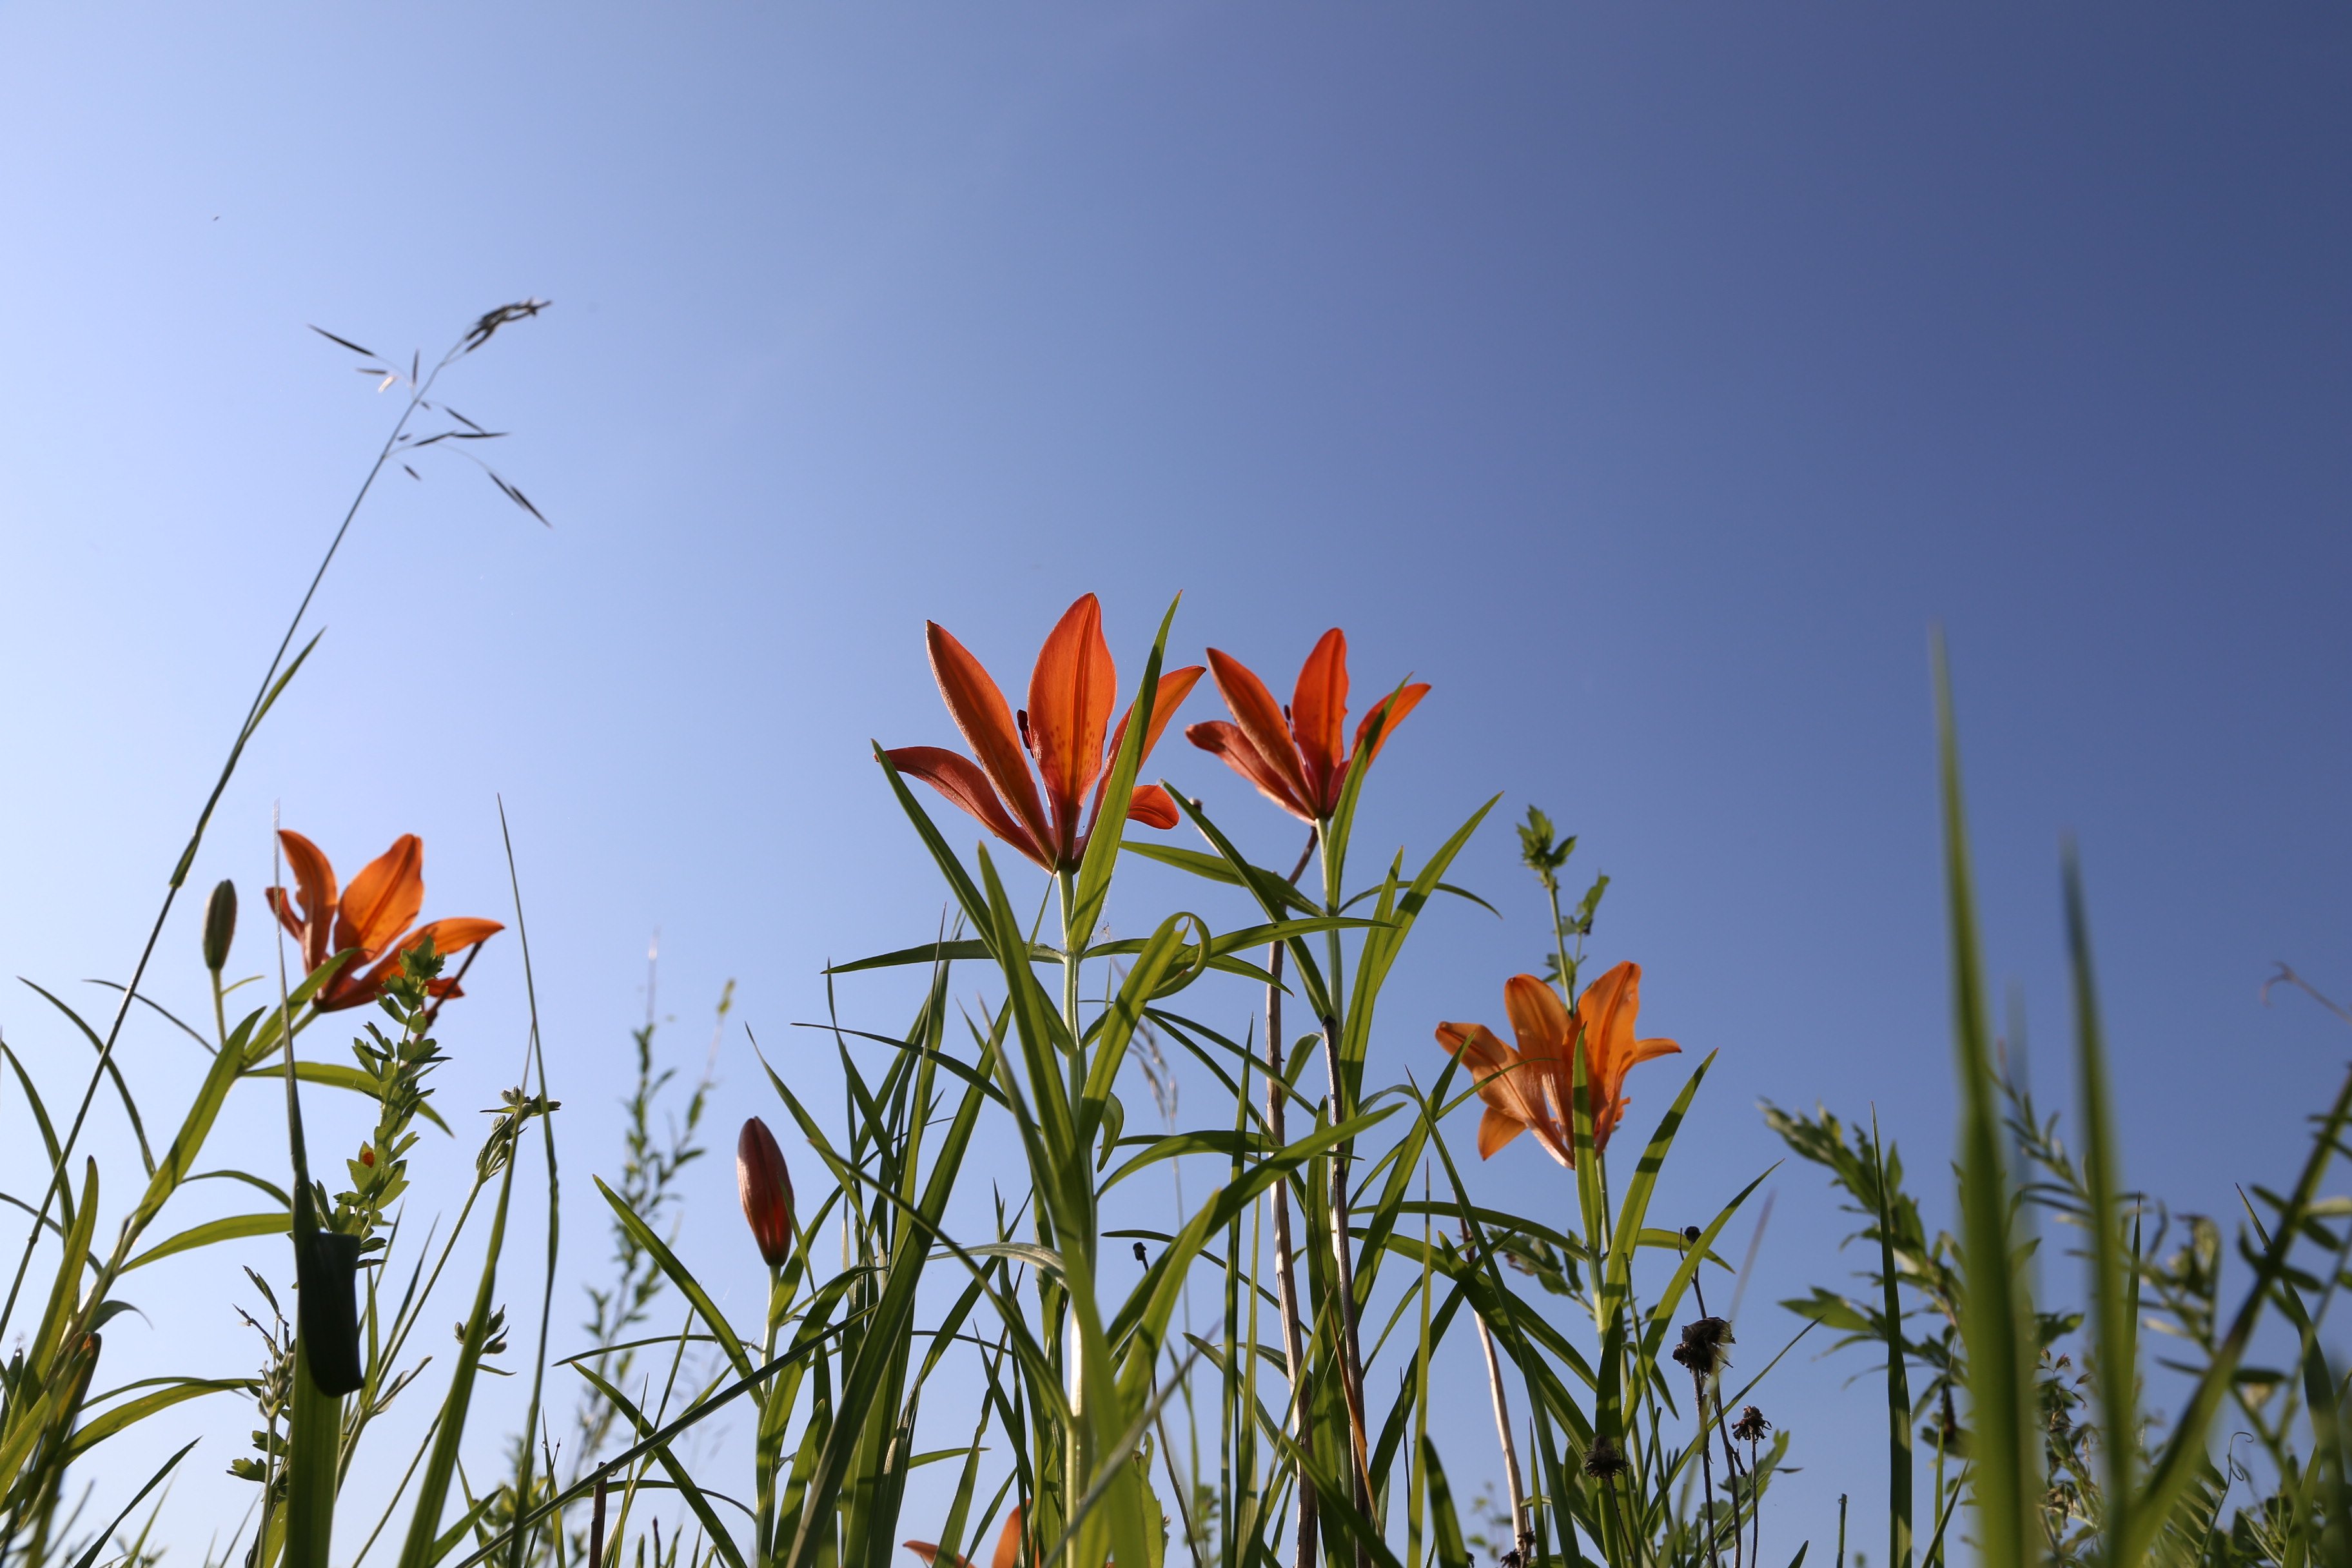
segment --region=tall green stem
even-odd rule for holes
[[[288,1489],[284,1542],[285,1568],[328,1568],[341,1426],[343,1399],[322,1394],[310,1376],[307,1348],[298,1341],[293,1357],[294,1372],[289,1426]]]
[[[1352,1153],[1352,1139],[1336,1144],[1331,1154],[1330,1204],[1336,1290],[1339,1308],[1339,1356],[1343,1397],[1349,1426],[1359,1508],[1370,1516],[1376,1503],[1368,1471],[1369,1450],[1349,1197],[1349,1168]],[[1343,1018],[1334,1016],[1321,1020],[1333,1122],[1344,1121],[1349,1114],[1348,1073],[1341,1058],[1345,1031]],[[1326,913],[1337,916],[1341,907],[1341,867],[1331,852],[1328,821],[1318,825],[1315,841],[1322,849]],[[1327,933],[1328,982],[1334,1008],[1343,1007],[1344,992],[1340,936],[1336,930]],[[1359,1568],[1369,1568],[1369,1552],[1358,1549]]]

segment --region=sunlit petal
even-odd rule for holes
[[[962,755],[940,748],[915,746],[888,750],[885,753],[899,773],[926,782],[1030,859],[1049,870],[1053,868],[1025,827],[1009,815],[980,767]]]
[[[408,833],[354,876],[342,893],[334,929],[334,952],[355,947],[371,957],[385,950],[418,915],[424,900],[421,839]]]
[[[1155,689],[1152,721],[1140,752],[1139,761],[1148,760],[1161,733],[1203,671],[1202,667],[1189,667],[1162,675]],[[1091,837],[1095,822],[1099,818],[1104,795],[1132,713],[1132,707],[1122,715],[1109,736],[1105,754],[1106,765],[1097,784],[1087,826],[1087,837]],[[1174,826],[1175,818],[1164,823],[1154,821],[1150,825],[1162,828]]]
[[[1131,793],[1128,813],[1129,819],[1163,831],[1176,826],[1181,819],[1179,809],[1168,793],[1158,784],[1139,786]]]
[[[1303,665],[1291,704],[1291,723],[1308,795],[1327,815],[1338,803],[1344,756],[1344,728],[1349,686],[1344,632],[1336,627],[1325,632]]]
[[[1000,689],[973,656],[942,626],[927,622],[927,641],[933,670],[945,704],[1002,801],[1038,847],[1050,841],[1050,827],[1011,712]]]
[[[337,879],[328,858],[307,837],[292,830],[279,830],[280,844],[300,895],[301,906],[299,920],[287,921],[281,908],[280,918],[303,942],[306,970],[314,969],[333,951],[328,945],[338,900]]]
[[[1217,754],[1269,799],[1293,816],[1310,824],[1317,820],[1311,808],[1291,790],[1289,784],[1272,769],[1238,727],[1225,721],[1210,721],[1188,726],[1185,738],[1196,746]]]
[[[1017,1504],[1007,1518],[993,1553],[992,1568],[1017,1568],[1020,1554],[1024,1509]]]
[[[1360,752],[1376,720],[1381,721],[1381,733],[1370,748],[1370,756],[1375,757],[1403,721],[1431,689],[1428,683],[1407,684],[1400,690],[1376,703],[1358,726],[1354,743]]]
[[[1300,803],[1310,821],[1315,796],[1308,792],[1295,742],[1282,711],[1263,682],[1244,665],[1213,647],[1207,654],[1213,676],[1243,735],[1262,758],[1265,771],[1280,780],[1288,797]]]
[[[1087,594],[1072,605],[1047,637],[1033,672],[1027,708],[1031,742],[1053,820],[1052,845],[1059,857],[1073,850],[1080,828],[1079,809],[1101,768],[1105,736],[1116,698],[1116,668],[1101,631],[1100,607],[1094,595]]]

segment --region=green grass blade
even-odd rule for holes
[[[329,1568],[344,1400],[320,1392],[310,1375],[308,1357],[298,1340],[289,1426],[283,1548],[284,1568]]]
[[[2079,1102],[2084,1134],[2084,1169],[2090,1204],[2092,1293],[2096,1336],[2093,1352],[2104,1426],[2105,1527],[2112,1540],[2131,1542],[2137,1535],[2137,1458],[2138,1449],[2136,1262],[2127,1256],[2112,1098],[2079,863],[2071,842],[2064,849],[2063,875],[2068,943],[2075,1002]]]
[[[1169,605],[1146,661],[1129,711],[1130,717],[1101,797],[1099,813],[1089,829],[1089,839],[1077,873],[1070,929],[1077,934],[1072,945],[1082,947],[1098,924],[1117,863],[1131,796],[1143,756],[1142,745],[1150,730],[1167,640],[1181,595]]]
[[[2038,1510],[2045,1487],[2034,1417],[2032,1379],[2035,1361],[2025,1282],[2016,1265],[2011,1222],[2013,1196],[1987,1012],[1948,673],[1939,638],[1934,655],[1956,1046],[1962,1110],[1958,1142],[1962,1261],[1968,1288],[1960,1324],[1967,1349],[1978,1551],[1986,1568],[2033,1568],[2043,1553]]]
[[[511,1148],[505,1157],[475,1301],[463,1327],[458,1356],[443,1405],[434,1447],[418,1483],[417,1495],[398,1568],[433,1568],[435,1549],[442,1533],[441,1518],[455,1473],[473,1391],[484,1353],[494,1308],[498,1267],[502,1251],[515,1168]]]
[[[600,1177],[591,1177],[629,1237],[642,1247],[690,1305],[721,1347],[739,1377],[750,1376],[753,1364],[740,1339],[694,1274],[676,1256],[665,1240]]]
[[[191,1249],[229,1240],[289,1233],[291,1216],[286,1212],[227,1215],[194,1226],[178,1233],[129,1260],[120,1271],[126,1274],[147,1264]]]

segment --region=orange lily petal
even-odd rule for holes
[[[1410,684],[1376,704],[1359,725],[1355,736],[1355,744],[1360,752],[1374,722],[1384,711],[1388,713],[1378,740],[1371,744],[1366,765],[1374,758],[1407,716],[1431,689],[1428,683]]]
[[[964,756],[940,748],[916,746],[888,750],[884,753],[900,773],[923,780],[1030,859],[1049,869],[1053,868],[1027,830],[1011,817],[981,768]]]
[[[432,941],[436,952],[446,958],[504,930],[501,922],[473,917],[449,917],[428,922],[401,940],[396,948],[361,974],[354,961],[321,991],[318,1006],[320,1011],[337,1011],[376,999],[392,978],[401,972],[405,954]],[[434,980],[430,988],[433,995],[446,998],[463,995],[453,977]]]
[[[1024,1510],[1017,1504],[1008,1516],[1003,1529],[1001,1532],[992,1558],[992,1568],[1016,1568],[1020,1554]]]
[[[1209,721],[1189,726],[1184,732],[1191,742],[1223,758],[1231,768],[1256,786],[1260,792],[1290,815],[1311,824],[1316,820],[1312,809],[1292,793],[1287,783],[1273,771],[1238,727],[1225,721]]]
[[[283,888],[273,886],[265,889],[265,900],[287,931],[295,936],[299,944],[303,941],[305,931],[304,923],[297,911],[293,898]]]
[[[1130,820],[1140,822],[1151,827],[1163,830],[1176,826],[1181,819],[1179,808],[1165,790],[1157,784],[1141,786],[1134,790],[1130,796],[1128,814]]]
[[[1172,719],[1205,670],[1204,667],[1192,666],[1163,673],[1155,690],[1152,720],[1141,750],[1141,757],[1149,758]],[[1112,755],[1123,739],[1124,717],[1120,733],[1109,743]]]
[[[1460,1060],[1473,1077],[1477,1091],[1488,1109],[1480,1129],[1481,1158],[1489,1157],[1522,1128],[1535,1131],[1540,1144],[1559,1161],[1569,1164],[1563,1138],[1542,1100],[1538,1067],[1515,1052],[1482,1024],[1440,1023],[1435,1032],[1439,1043]]]
[[[1630,961],[1618,963],[1586,988],[1578,1004],[1577,1013],[1584,1029],[1589,1075],[1596,1084],[1610,1084],[1612,1071],[1620,1082],[1633,1044],[1633,1032],[1639,1004],[1639,965]]]
[[[431,941],[437,954],[447,957],[487,940],[505,929],[501,922],[476,917],[447,917],[426,922],[401,942],[396,952],[404,953]]]
[[[1568,1064],[1571,1035],[1570,1016],[1557,992],[1548,984],[1532,975],[1524,973],[1511,977],[1505,984],[1505,1005],[1521,1054],[1542,1064],[1565,1112],[1572,1103],[1572,1080]]]
[[[1671,1038],[1656,1037],[1635,1041],[1627,1059],[1627,1067],[1670,1054],[1680,1054],[1681,1048],[1678,1043]]]
[[[1017,1505],[1008,1517],[995,1549],[991,1568],[1017,1568],[1021,1543],[1022,1510]],[[901,1543],[927,1564],[936,1564],[941,1554],[938,1543],[910,1540]],[[953,1555],[948,1561],[957,1568],[971,1568],[969,1559]]]
[[[1477,1149],[1482,1159],[1489,1158],[1528,1129],[1526,1124],[1499,1108],[1490,1105],[1485,1109],[1478,1130]]]
[[[1155,689],[1152,722],[1141,747],[1139,762],[1147,760],[1166,727],[1203,671],[1202,667],[1189,667],[1163,674]],[[1095,821],[1098,819],[1112,765],[1124,742],[1126,731],[1133,711],[1131,704],[1110,733],[1105,753],[1107,764],[1097,785],[1087,826],[1087,837],[1091,837]],[[1165,828],[1175,826],[1176,817],[1166,822],[1151,821],[1150,826]]]
[[[396,838],[392,847],[352,879],[339,904],[334,933],[334,951],[357,947],[371,957],[385,949],[413,921],[421,910],[424,895],[421,839],[412,833]]]
[[[280,843],[302,899],[299,919],[289,918],[282,890],[271,900],[283,924],[302,942],[307,969],[314,969],[331,954],[327,942],[338,900],[337,881],[330,860],[310,839],[295,831],[280,829]]]
[[[1262,759],[1266,771],[1282,781],[1289,795],[1306,807],[1316,798],[1308,791],[1296,745],[1281,710],[1261,680],[1246,666],[1213,647],[1207,654],[1213,676],[1243,735]]]
[[[1098,600],[1089,593],[1074,603],[1048,636],[1034,670],[1028,699],[1029,738],[1054,821],[1053,845],[1059,858],[1073,851],[1080,830],[1079,809],[1101,769],[1104,741],[1116,695],[1116,668],[1102,633]]]
[[[1051,841],[1050,827],[1009,708],[1000,689],[972,655],[943,627],[927,622],[927,640],[932,666],[944,702],[994,789],[1035,845],[1041,847]]]
[[[1628,1069],[1639,1062],[1681,1050],[1677,1043],[1666,1039],[1635,1040],[1634,1034],[1639,1006],[1640,966],[1629,961],[1618,964],[1588,987],[1579,1003],[1579,1015],[1584,1025],[1589,1074],[1603,1089],[1598,1103],[1612,1112],[1606,1120],[1595,1116],[1595,1147],[1605,1147],[1609,1134],[1622,1121],[1628,1102],[1622,1090]]]
[[[1324,634],[1304,663],[1295,689],[1291,710],[1291,725],[1308,792],[1326,816],[1337,805],[1345,763],[1344,725],[1349,688],[1344,632],[1335,627]]]

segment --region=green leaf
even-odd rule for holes
[[[354,1065],[298,1060],[295,1070],[298,1082],[354,1092],[381,1101],[380,1086],[373,1077]],[[239,1077],[283,1079],[283,1063],[246,1068]],[[446,1134],[453,1131],[427,1101],[418,1104],[419,1114]]]
[[[591,1176],[625,1231],[652,1259],[685,1298],[719,1342],[740,1378],[750,1376],[753,1366],[744,1344],[698,1279],[675,1255],[665,1240],[600,1177]]]
[[[2032,1315],[2021,1272],[2014,1268],[2014,1193],[2006,1163],[2007,1135],[2001,1120],[1986,1006],[1948,675],[1939,639],[1934,656],[1954,1010],[1954,1034],[1962,1105],[1958,1155],[1962,1259],[1967,1287],[1960,1324],[1968,1352],[1972,1483],[1979,1560],[1988,1568],[2035,1568],[2044,1553],[2039,1508],[2043,1491],[2042,1445],[2034,1429]]]
[[[77,1427],[67,1452],[72,1458],[151,1415],[183,1403],[218,1392],[247,1392],[257,1386],[251,1378],[216,1379],[172,1378],[162,1380],[168,1385],[105,1411]]]
[[[1089,839],[1077,873],[1070,930],[1076,933],[1071,945],[1081,947],[1098,924],[1116,867],[1133,790],[1142,760],[1144,741],[1150,733],[1167,640],[1181,595],[1167,606],[1129,710],[1130,717],[1101,795],[1099,811],[1089,829]]]
[[[287,1234],[290,1227],[290,1214],[282,1211],[225,1216],[187,1228],[131,1259],[121,1270],[126,1274],[149,1263],[183,1252],[228,1240]]]

